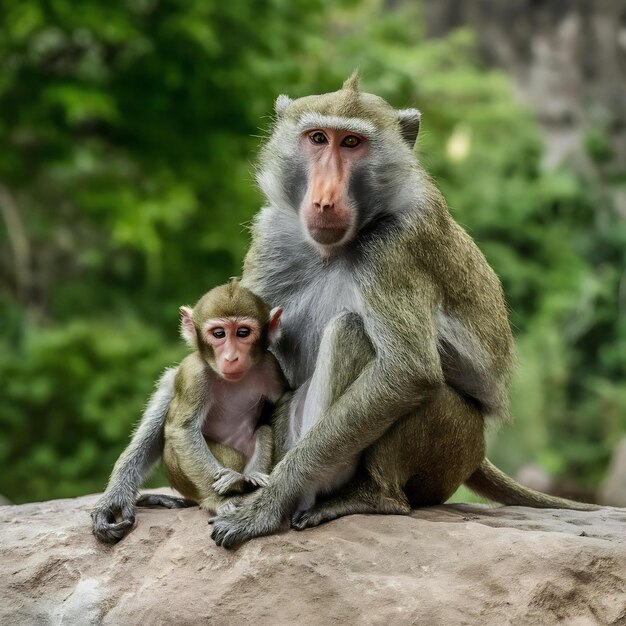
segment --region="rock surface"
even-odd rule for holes
[[[350,516],[304,532],[291,531],[251,542],[232,552],[214,546],[204,514],[195,508],[175,511],[139,509],[135,530],[117,546],[100,545],[90,533],[89,511],[97,496],[0,508],[0,624],[138,624],[145,625],[170,624],[429,624],[626,624],[626,510],[608,509],[590,513],[529,509],[520,507],[490,508],[480,505],[449,505],[414,511],[411,516]]]

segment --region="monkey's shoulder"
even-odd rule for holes
[[[403,275],[410,277],[419,287],[419,282],[430,282],[443,300],[459,298],[469,303],[484,300],[505,307],[499,278],[472,237],[453,218],[447,210],[437,212],[423,218],[418,218],[408,223],[383,257],[391,259],[395,266],[403,268]]]
[[[197,352],[193,352],[182,361],[177,369],[174,381],[174,388],[176,396],[187,396],[191,394],[197,394],[207,386],[209,373],[207,365]]]

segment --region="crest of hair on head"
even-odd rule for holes
[[[348,79],[345,80],[342,86],[342,90],[347,90],[356,92],[360,92],[360,75],[358,67],[353,72]]]
[[[240,278],[236,276],[229,278],[228,287],[228,293],[230,297],[234,297],[233,296],[236,291],[240,286]]]

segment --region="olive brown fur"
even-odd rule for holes
[[[181,328],[183,335],[194,349],[177,368],[170,368],[160,379],[129,445],[115,465],[108,487],[92,512],[94,535],[105,543],[117,541],[130,531],[134,522],[134,499],[153,462],[162,456],[165,470],[171,484],[183,497],[160,494],[142,494],[137,501],[138,506],[177,508],[198,505],[213,514],[237,495],[266,484],[272,466],[273,452],[272,429],[268,423],[256,427],[258,416],[277,402],[285,389],[285,380],[275,358],[268,350],[271,313],[268,304],[232,279],[229,284],[218,287],[205,294],[191,310],[185,307]],[[236,384],[221,380],[212,346],[205,339],[207,321],[232,318],[258,322],[259,335],[248,347],[251,355],[246,377]],[[206,425],[221,418],[222,429],[218,434],[234,441],[253,443],[253,451],[248,455],[216,437],[205,436]],[[193,324],[193,329],[185,326],[185,314],[189,316],[187,322]]]

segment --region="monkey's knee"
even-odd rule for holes
[[[406,482],[404,489],[412,506],[425,506],[443,503],[469,478],[484,459],[485,454],[484,419],[479,410],[453,390],[447,387],[442,390],[428,407],[417,417],[417,422],[413,424],[415,429],[416,457],[417,462]]]
[[[171,487],[180,493],[186,499],[192,500],[195,502],[201,502],[203,494],[200,491],[186,475],[181,466],[175,446],[169,445],[166,439],[163,455],[163,466]]]
[[[317,362],[316,369],[321,368],[326,374],[326,382],[329,402],[332,402],[344,393],[374,356],[374,348],[365,331],[362,317],[356,313],[344,312],[335,317],[325,329]]]
[[[323,340],[327,338],[336,351],[338,349],[343,358],[346,351],[350,354],[365,352],[373,354],[373,347],[369,339],[365,330],[363,319],[358,313],[350,312],[346,311],[339,314],[329,323],[324,333]]]

